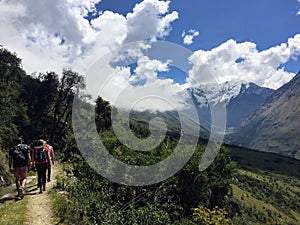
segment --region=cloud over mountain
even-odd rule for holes
[[[133,72],[125,62],[123,53],[118,55],[121,65],[107,61],[110,73],[114,75],[107,96],[108,100],[113,100],[125,89],[129,90],[127,99],[134,99],[143,93],[154,93],[172,100],[176,106],[181,106],[185,99],[179,97],[182,91],[199,83],[222,82],[238,79],[256,83],[261,86],[277,88],[291,79],[294,74],[286,71],[283,64],[300,55],[300,34],[296,34],[284,43],[260,51],[254,42],[238,42],[232,39],[227,40],[215,48],[206,50],[196,50],[185,63],[191,63],[191,69],[182,85],[175,83],[173,78],[177,74],[172,74],[163,80],[159,73],[173,73],[170,69],[174,62],[148,56],[145,52],[159,40],[164,40],[172,34],[172,29],[181,18],[180,11],[174,10],[171,6],[171,1],[149,0],[140,1],[127,13],[122,13],[111,10],[102,10],[98,7],[102,0],[56,0],[50,1],[42,0],[38,1],[30,0],[19,1],[15,0],[1,0],[0,5],[0,31],[0,44],[18,54],[27,73],[53,71],[60,73],[64,67],[70,68],[84,75],[95,62],[121,46],[136,41],[147,40],[147,42],[140,43],[126,53],[136,60],[137,67]],[[197,30],[193,29],[183,33],[177,33],[180,44],[183,37],[185,44],[190,45],[199,34]],[[100,82],[102,74],[98,74],[91,83]],[[165,53],[172,56],[178,53],[170,51]],[[161,105],[153,104],[161,109]]]
[[[288,39],[287,43],[283,43],[265,50],[261,51],[258,50],[256,44],[252,42],[246,42],[238,43],[231,39],[217,47],[209,51],[199,50],[194,52],[190,59],[193,65],[192,69],[187,80],[192,86],[194,83],[205,82],[211,82],[216,81],[219,83],[231,80],[235,80],[239,79],[255,83],[261,86],[277,89],[292,78],[294,74],[285,71],[281,66],[289,60],[300,55],[300,34],[297,34],[293,37]]]

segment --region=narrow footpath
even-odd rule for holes
[[[25,224],[30,225],[52,225],[56,224],[54,216],[51,207],[51,202],[50,197],[48,193],[53,187],[56,183],[57,166],[52,164],[52,168],[51,181],[46,183],[46,191],[45,191],[41,194],[39,194],[39,190],[37,187],[32,193],[29,197],[28,204],[27,203],[28,215],[27,222],[25,222]]]

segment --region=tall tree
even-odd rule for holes
[[[22,81],[26,76],[25,72],[21,67],[21,60],[14,54],[10,52],[4,48],[0,48],[0,111],[1,115],[0,126],[0,145],[6,148],[13,144],[13,140],[20,134],[18,131],[20,126],[27,122],[26,111],[26,107],[20,98],[20,92]]]

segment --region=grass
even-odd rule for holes
[[[10,194],[11,197],[2,204],[0,206],[1,206],[0,211],[0,224],[11,225],[22,225],[26,223],[27,217],[27,206],[30,195],[26,195],[26,191],[24,197],[22,200],[18,200],[14,197],[17,193],[15,189],[13,189],[13,193],[8,193],[6,194]],[[36,184],[36,180],[32,180],[31,182],[27,184],[27,189]],[[32,176],[35,175],[35,172],[31,171],[28,174],[28,176]],[[26,190],[29,191],[29,189]]]
[[[18,201],[12,200],[8,200],[3,204],[1,205],[4,207],[0,208],[0,224],[11,225],[22,225],[25,223],[27,214],[27,210],[28,196],[25,196],[24,199]]]
[[[232,184],[231,185],[234,197],[239,203],[241,209],[240,212],[239,219],[245,220],[254,224],[261,224],[262,220],[266,224],[280,224],[284,225],[289,224],[299,224],[300,218],[300,211],[299,207],[295,207],[291,205],[290,201],[286,202],[286,200],[290,200],[299,201],[300,181],[298,178],[275,174],[264,171],[258,171],[254,172],[240,169],[238,172],[239,179]],[[282,197],[280,201],[277,200],[278,196],[278,193],[280,193],[279,197]],[[247,222],[242,224],[248,224]]]
[[[284,224],[288,223],[290,224],[294,222],[295,222],[294,219],[277,210],[273,205],[257,199],[251,195],[252,194],[244,190],[233,184],[232,183],[232,188],[234,197],[238,199],[242,204],[244,208],[253,208],[262,214],[264,214],[267,210],[278,217],[280,224]]]

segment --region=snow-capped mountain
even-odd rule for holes
[[[261,87],[255,84],[250,82],[240,81],[230,81],[220,84],[201,84],[196,87],[190,88],[188,90],[192,98],[195,105],[197,106],[200,117],[200,119],[206,121],[210,122],[210,106],[217,104],[221,102],[226,104],[227,116],[227,127],[236,127],[250,115],[255,112],[258,108],[260,106],[264,103],[268,96],[272,94],[274,90],[267,88]]]
[[[246,147],[263,151],[278,153],[284,155],[286,155],[300,159],[300,142],[299,138],[300,134],[300,122],[299,118],[300,112],[300,70],[297,75],[295,75],[293,79],[274,92],[259,109],[246,120],[242,124],[230,138],[232,144],[240,145]]]

